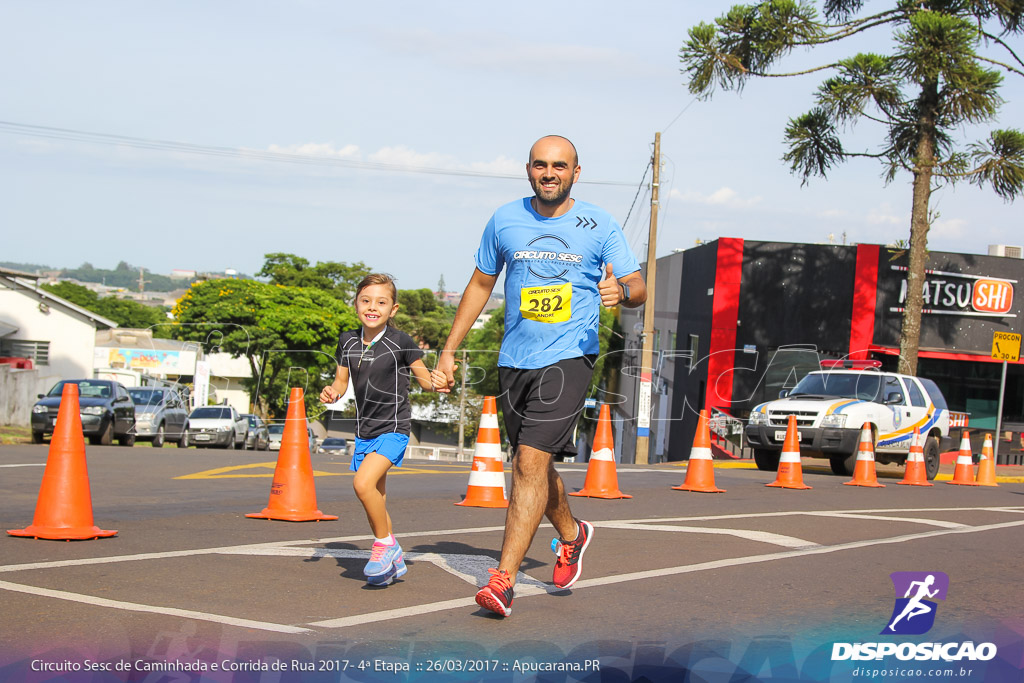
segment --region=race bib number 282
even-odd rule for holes
[[[566,283],[559,285],[521,288],[520,311],[523,318],[546,323],[557,323],[569,321],[571,313],[572,283]]]

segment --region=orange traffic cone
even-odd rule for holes
[[[802,470],[796,415],[789,415],[787,429],[783,447],[780,457],[776,481],[765,485],[767,486],[796,489],[811,489],[812,487],[805,485],[802,478]]]
[[[608,499],[632,498],[632,496],[622,493],[618,488],[616,467],[614,457],[614,444],[610,418],[610,407],[606,404],[602,404],[583,489],[568,495]]]
[[[462,506],[493,508],[508,508],[508,501],[506,493],[500,434],[495,397],[486,395],[483,403],[477,439],[474,449],[474,456],[466,494],[463,500],[454,504]]]
[[[326,515],[317,508],[315,486],[310,454],[303,392],[302,388],[291,388],[287,414],[277,463],[271,488],[268,505],[262,512],[245,514],[250,518],[299,522],[304,521],[322,521],[337,520],[338,516]]]
[[[976,484],[983,486],[998,486],[995,473],[995,463],[993,449],[992,434],[986,434],[977,473]]]
[[[60,540],[81,540],[115,536],[117,530],[103,530],[94,525],[84,440],[80,412],[78,385],[69,382],[64,384],[57,419],[51,440],[32,525],[24,529],[6,531],[13,536]]]
[[[687,474],[683,484],[672,488],[676,490],[717,493],[726,491],[716,488],[714,480],[714,468],[710,445],[710,433],[708,422],[707,411],[702,409],[700,416],[687,468]]]
[[[915,427],[911,441],[909,453],[906,462],[906,466],[904,479],[897,483],[901,485],[934,486],[927,480],[927,476],[923,453],[922,438],[919,429]]]
[[[863,423],[853,479],[848,482],[844,482],[845,485],[851,485],[869,487],[885,487],[878,482],[876,474],[872,433],[869,423]]]
[[[973,465],[973,459],[969,437],[969,433],[965,430],[963,433],[954,471],[954,475],[952,479],[945,483],[953,485],[976,486]]]

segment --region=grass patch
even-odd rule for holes
[[[21,444],[28,444],[32,443],[31,436],[31,428],[23,426],[8,425],[4,426],[0,426],[0,444],[8,445]]]

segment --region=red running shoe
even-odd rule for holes
[[[488,569],[491,576],[488,584],[478,591],[475,598],[478,605],[504,617],[510,616],[512,611],[513,590],[508,572],[504,570]]]
[[[576,582],[580,575],[582,567],[582,557],[592,538],[594,531],[593,525],[586,521],[575,519],[579,529],[575,541],[558,541],[557,558],[553,573],[553,584],[559,588],[569,588]]]

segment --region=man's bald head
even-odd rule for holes
[[[572,165],[573,169],[580,164],[577,151],[573,143],[565,137],[557,135],[549,135],[541,138],[533,144],[530,150],[529,160],[531,164],[535,157],[535,151],[542,147],[546,147],[550,145],[561,147],[571,153]]]

